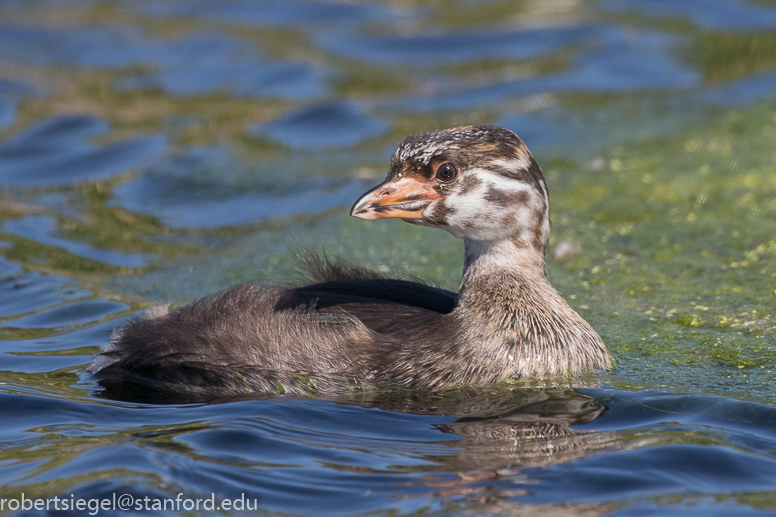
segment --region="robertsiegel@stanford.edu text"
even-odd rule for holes
[[[247,499],[244,493],[238,498],[230,499],[226,498],[217,500],[214,493],[208,498],[184,498],[181,492],[174,498],[136,497],[130,494],[112,494],[112,497],[98,498],[77,498],[72,494],[68,497],[55,496],[47,499],[40,498],[28,499],[23,492],[20,498],[0,498],[0,511],[32,510],[59,511],[88,511],[88,515],[97,515],[100,510],[109,511],[154,511],[231,510],[258,510],[258,499]]]

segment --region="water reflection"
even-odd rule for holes
[[[180,229],[205,229],[252,224],[304,215],[319,214],[331,209],[352,203],[367,187],[361,180],[339,176],[331,177],[322,176],[323,168],[318,166],[305,175],[293,170],[290,164],[265,162],[256,166],[258,170],[248,167],[224,147],[199,147],[158,162],[133,179],[115,187],[111,204],[134,213],[151,215],[167,228]],[[342,135],[336,131],[322,130],[322,135],[340,135],[333,137],[341,139]],[[303,133],[290,138],[306,138]],[[311,136],[319,141],[328,137]]]
[[[457,440],[445,443],[454,449],[452,454],[436,455],[432,458],[439,464],[439,474],[427,474],[420,480],[408,484],[422,492],[404,497],[434,497],[443,505],[463,505],[490,511],[524,512],[528,515],[600,515],[608,510],[597,505],[585,505],[574,507],[552,504],[539,506],[517,499],[530,493],[537,483],[527,469],[564,463],[626,448],[616,432],[589,432],[583,426],[600,417],[608,409],[589,396],[573,390],[511,390],[501,393],[496,390],[481,390],[469,388],[457,393],[447,393],[423,402],[416,400],[409,404],[395,399],[398,408],[408,409],[416,404],[433,412],[451,410],[460,416],[453,422],[433,425],[442,432],[456,436]],[[377,407],[386,408],[386,403],[378,403]],[[388,402],[388,408],[397,407]]]
[[[519,467],[548,465],[586,457],[592,454],[617,449],[613,433],[589,433],[575,427],[590,423],[605,413],[607,408],[588,395],[569,389],[540,389],[484,387],[461,387],[435,392],[411,391],[389,389],[373,391],[354,392],[346,396],[323,395],[316,398],[351,406],[418,415],[438,415],[448,422],[434,424],[435,428],[445,434],[453,435],[456,439],[447,443],[455,449],[433,457],[447,470],[497,470],[507,466]],[[155,404],[173,404],[196,401],[197,397],[158,392],[131,384],[100,380],[103,389],[94,393],[99,397],[125,401],[139,401]],[[248,394],[215,400],[208,404],[228,404],[238,401],[261,400],[289,400],[275,395]]]
[[[506,31],[464,32],[439,31],[436,35],[424,31],[418,34],[384,35],[362,34],[324,33],[317,37],[318,45],[333,53],[350,58],[386,65],[408,65],[414,67],[438,67],[452,63],[459,64],[484,59],[529,59],[556,52],[573,45],[581,45],[601,37],[603,26],[583,27],[554,27]],[[406,28],[399,26],[399,30],[406,33]]]
[[[750,31],[776,28],[776,9],[752,2],[737,2],[730,0],[684,0],[680,2],[669,0],[604,0],[601,4],[602,8],[618,12],[635,12],[649,16],[663,18],[679,17],[706,29]]]
[[[382,121],[371,119],[357,106],[351,103],[336,103],[305,108],[287,115],[280,119],[253,126],[250,131],[253,136],[265,135],[271,139],[285,144],[290,147],[311,150],[320,150],[328,147],[351,146],[384,133],[389,125]]]
[[[562,389],[540,390],[524,389],[473,388],[469,387],[436,394],[424,394],[417,396],[379,397],[369,406],[385,410],[427,414],[456,415],[456,421],[435,425],[441,432],[457,436],[461,440],[449,443],[457,449],[453,455],[438,458],[447,471],[490,471],[494,477],[505,475],[503,469],[548,465],[567,462],[617,448],[614,433],[590,433],[576,427],[592,422],[604,414],[607,409],[590,396],[574,390]]]
[[[72,300],[89,296],[89,291],[83,289],[79,283],[67,278],[41,274],[36,272],[24,273],[20,267],[0,257],[0,289],[3,293],[0,303],[0,318],[29,313]]]
[[[0,185],[7,185],[31,187],[72,185],[80,183],[102,181],[131,169],[143,166],[165,150],[165,139],[160,135],[151,135],[140,138],[122,141],[96,147],[87,140],[107,131],[107,126],[101,119],[85,115],[64,115],[42,120],[22,131],[0,144]]]
[[[332,23],[338,24],[382,20],[390,16],[392,10],[373,3],[360,4],[321,1],[267,0],[259,3],[249,0],[228,0],[217,2],[205,0],[174,0],[166,2],[147,1],[131,3],[140,11],[149,15],[174,17],[185,16],[194,16],[233,23],[263,27],[294,26],[309,24],[318,25]]]
[[[63,249],[74,255],[86,258],[94,261],[112,265],[130,268],[140,268],[145,266],[156,257],[149,254],[129,254],[115,251],[98,249],[57,235],[56,221],[50,217],[35,215],[28,215],[19,219],[6,221],[2,226],[2,231],[7,234],[34,240],[40,243]]]
[[[213,91],[229,92],[237,96],[253,96],[295,99],[317,96],[324,92],[325,68],[297,61],[274,61],[263,58],[260,50],[247,41],[222,34],[194,34],[169,40],[150,38],[130,28],[82,28],[75,30],[4,26],[0,32],[0,61],[17,63],[64,64],[86,68],[95,67],[111,69],[151,66],[154,70],[146,73],[123,74],[114,81],[118,91],[146,90],[161,88],[175,96],[192,96]]]
[[[589,29],[589,45],[580,45],[566,70],[554,73],[490,81],[484,85],[477,83],[468,85],[459,81],[450,86],[408,98],[402,97],[388,104],[394,109],[419,110],[428,112],[462,110],[500,104],[516,98],[540,94],[555,93],[586,92],[590,93],[639,91],[653,89],[676,88],[684,89],[699,86],[701,75],[674,57],[679,41],[674,35],[607,28]]]
[[[248,405],[249,413],[241,426],[180,426],[160,434],[144,430],[144,436],[155,435],[154,442],[160,444],[177,435],[175,447],[164,449],[177,454],[205,454],[240,469],[253,465],[273,465],[276,476],[270,487],[263,482],[264,489],[286,491],[285,485],[297,485],[305,464],[313,457],[335,472],[370,475],[356,484],[379,498],[399,490],[399,499],[414,505],[433,498],[443,507],[452,504],[474,507],[524,509],[550,513],[553,506],[562,515],[580,512],[590,516],[604,511],[595,504],[572,508],[553,505],[536,506],[514,498],[529,493],[537,484],[527,469],[545,467],[621,450],[627,446],[615,431],[588,431],[584,428],[606,412],[606,408],[590,396],[574,390],[483,387],[463,387],[436,392],[375,391],[359,392],[330,399],[337,405],[274,396],[248,395],[217,400],[202,407],[235,409],[235,404]],[[108,386],[98,396],[160,403],[159,393],[146,399],[134,386]],[[422,418],[428,425],[428,430],[405,427],[410,420]],[[391,472],[423,473],[398,482]],[[279,402],[285,404],[286,410],[278,414]],[[358,426],[350,418],[360,415]],[[331,456],[330,448],[336,448],[337,456]],[[166,403],[176,402],[167,395]]]

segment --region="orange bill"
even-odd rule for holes
[[[441,196],[427,183],[408,177],[395,181],[387,180],[364,194],[354,205],[351,211],[352,216],[368,220],[392,218],[413,219],[423,219],[423,210],[434,200]]]

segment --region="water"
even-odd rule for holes
[[[82,513],[121,514],[119,502],[140,513],[216,513],[258,507],[268,515],[765,515],[776,514],[776,153],[776,4],[771,1],[485,1],[411,2],[265,1],[2,1],[0,5],[0,410],[0,512],[59,515],[83,498]],[[390,221],[367,223],[346,217],[351,202],[383,177],[395,142],[410,133],[471,122],[503,124],[522,135],[542,166],[550,188],[553,225],[548,274],[574,307],[598,329],[616,360],[612,372],[566,381],[532,380],[491,387],[462,387],[437,393],[386,391],[304,398],[259,395],[203,402],[103,389],[85,370],[118,321],[153,303],[180,305],[235,282],[257,277],[278,281],[294,278],[294,258],[302,247],[321,249],[382,271],[407,272],[453,290],[460,278],[462,243],[437,231]]]

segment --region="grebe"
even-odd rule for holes
[[[491,125],[461,127],[410,136],[403,140],[394,153],[386,180],[363,195],[354,205],[350,215],[363,219],[400,218],[411,223],[442,229],[465,241],[464,274],[458,294],[419,283],[391,278],[343,262],[311,261],[313,284],[286,288],[255,281],[238,284],[176,310],[156,306],[114,330],[107,350],[96,358],[91,372],[108,379],[131,382],[156,389],[217,396],[253,392],[302,393],[312,391],[335,391],[364,386],[389,386],[434,389],[452,385],[498,383],[509,378],[558,376],[609,367],[610,359],[606,347],[592,327],[570,307],[545,277],[545,254],[549,239],[548,192],[541,170],[521,139],[509,130]]]

